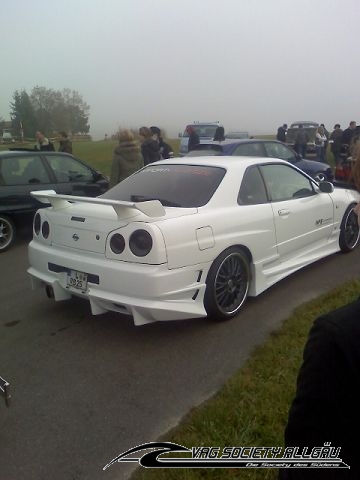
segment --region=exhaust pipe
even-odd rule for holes
[[[49,285],[46,285],[45,289],[47,297],[50,299],[53,299],[54,297],[54,292],[53,288]]]

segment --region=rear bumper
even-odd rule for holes
[[[89,300],[93,315],[111,311],[133,315],[135,326],[158,321],[176,320],[199,317],[205,317],[206,313],[203,302],[205,291],[205,281],[210,264],[200,264],[192,266],[169,270],[166,264],[158,265],[137,264],[110,260],[99,254],[87,254],[44,245],[34,239],[29,246],[29,258],[30,266],[28,270],[33,288],[43,287],[47,285],[52,287],[56,301],[69,299],[73,295],[80,296]],[[89,274],[86,292],[67,286],[68,270],[75,270]]]

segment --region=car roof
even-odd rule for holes
[[[252,165],[274,163],[284,164],[288,165],[288,162],[279,159],[268,157],[257,157],[245,156],[239,157],[233,156],[204,156],[200,157],[185,157],[162,160],[146,166],[146,168],[156,165],[156,166],[171,165],[185,165],[218,167],[222,168],[238,170],[243,170]],[[240,157],[241,161],[238,161]]]
[[[245,144],[252,143],[266,143],[270,142],[283,144],[283,142],[280,142],[274,139],[261,139],[249,138],[239,139],[225,138],[225,140],[221,141],[203,142],[199,145],[199,149],[203,149],[204,146],[209,146],[209,148],[214,145],[224,146],[233,145]]]
[[[6,150],[0,151],[0,157],[5,156],[15,156],[22,155],[20,156],[28,155],[30,156],[34,154],[59,155],[68,155],[72,156],[71,154],[63,152],[49,151],[45,151],[30,149],[22,149],[18,148],[20,149],[16,149]]]

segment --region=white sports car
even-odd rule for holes
[[[338,251],[349,252],[360,242],[358,220],[353,208],[360,199],[360,195],[354,190],[338,188],[327,182],[318,183],[289,163],[271,158],[217,157],[212,156],[162,161],[146,166],[98,198],[90,198],[59,195],[52,191],[31,192],[35,197],[52,206],[38,211],[34,219],[34,237],[29,246],[30,273],[33,287],[45,286],[48,294],[56,300],[65,300],[75,295],[89,299],[93,315],[111,311],[132,314],[136,326],[151,322],[210,316],[220,320],[236,316],[248,295],[256,296],[281,279],[314,261]]]

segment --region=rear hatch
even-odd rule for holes
[[[299,131],[299,127],[291,127],[287,130],[286,137],[286,143],[292,146],[295,144],[296,136]],[[316,127],[305,127],[304,126],[303,131],[307,133],[309,137],[308,145],[315,146]]]

